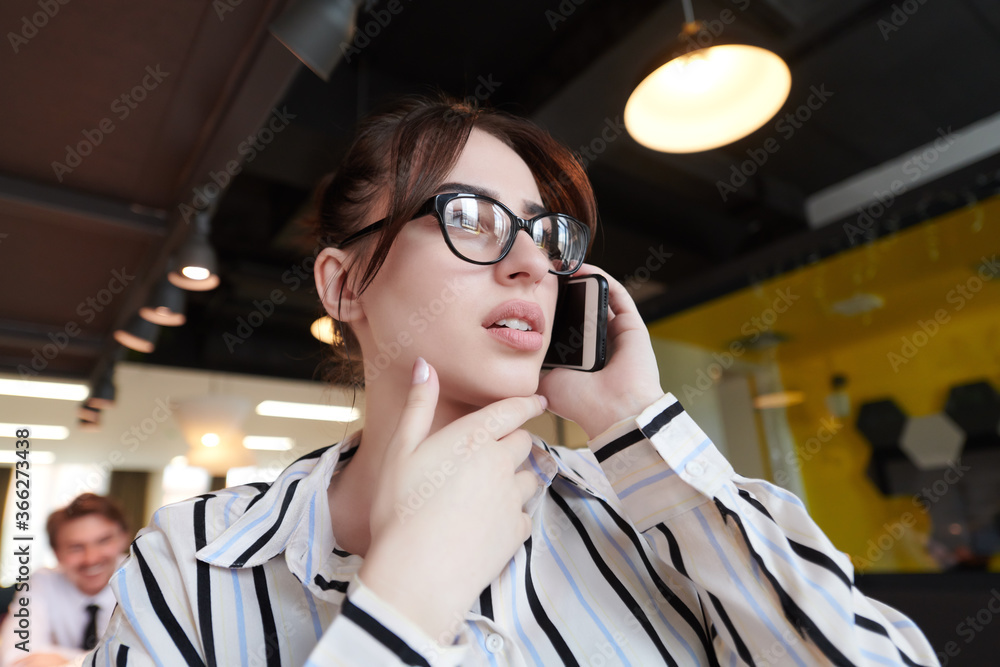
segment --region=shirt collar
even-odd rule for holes
[[[311,586],[321,570],[327,580],[331,575],[347,581],[360,566],[361,558],[337,550],[330,520],[327,491],[332,475],[344,467],[354,455],[360,441],[360,434],[355,434],[342,442],[306,455],[289,465],[256,501],[222,533],[196,553],[198,560],[214,565],[231,568],[248,568],[260,565],[284,552],[289,570],[303,583]],[[533,515],[556,476],[564,477],[570,483],[595,496],[600,496],[586,480],[569,467],[552,447],[533,435],[533,448],[518,470],[532,470],[539,479],[539,489],[525,507],[529,515]],[[338,560],[332,570],[325,562],[332,556]]]

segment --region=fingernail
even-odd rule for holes
[[[542,395],[538,395],[538,398],[541,405],[542,411],[546,410],[548,403],[547,398]]]
[[[418,357],[414,365],[412,380],[413,384],[421,384],[426,382],[429,377],[429,367],[426,361],[422,357]]]

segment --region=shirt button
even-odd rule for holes
[[[486,647],[489,652],[494,654],[499,652],[503,649],[504,640],[502,636],[495,633],[490,633],[486,639],[485,644]]]
[[[685,467],[685,472],[689,475],[693,477],[699,477],[703,475],[705,471],[704,465],[697,461],[693,461],[688,463]]]

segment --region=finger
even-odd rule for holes
[[[495,402],[463,417],[442,429],[443,433],[447,431],[449,436],[458,439],[466,439],[471,436],[477,436],[476,440],[482,440],[480,434],[487,436],[493,440],[499,440],[522,426],[527,420],[542,414],[547,406],[547,401],[543,396],[535,395],[524,397],[512,397]]]
[[[427,438],[433,421],[439,392],[439,385],[437,373],[423,358],[418,357],[414,365],[410,389],[391,440],[390,448],[396,453],[410,453]]]
[[[532,437],[525,429],[518,429],[497,441],[502,446],[510,458],[512,467],[511,469],[515,469],[522,465],[528,457],[532,449]]]
[[[539,486],[538,478],[533,471],[521,471],[515,474],[515,485],[517,486],[520,496],[522,505],[530,500],[538,490]]]

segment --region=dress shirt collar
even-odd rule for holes
[[[217,566],[233,568],[248,568],[263,564],[283,552],[289,569],[297,578],[323,597],[340,597],[347,590],[329,580],[348,581],[360,567],[362,559],[336,548],[329,512],[327,491],[332,475],[347,465],[358,447],[361,434],[355,434],[340,443],[308,454],[290,464],[254,503],[221,534],[197,552],[198,560]],[[539,490],[525,506],[529,514],[533,515],[548,487],[557,476],[593,495],[599,495],[586,480],[571,469],[546,443],[533,436],[532,450],[520,469],[532,470],[539,479]],[[325,595],[331,588],[337,589],[340,595]]]

